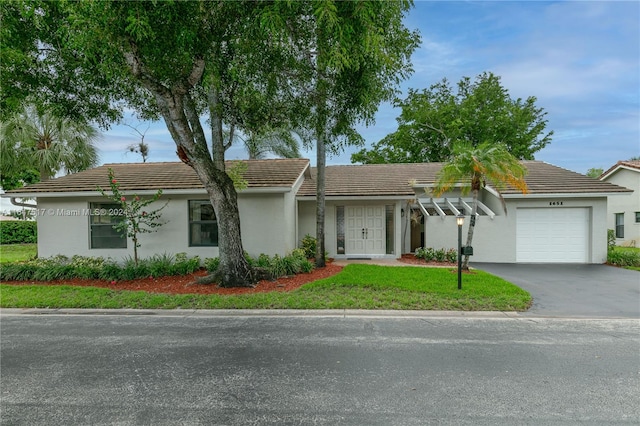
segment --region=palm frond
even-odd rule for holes
[[[7,157],[12,159],[14,168],[18,170],[35,169],[40,170],[42,179],[48,179],[64,168],[67,171],[78,171],[95,166],[98,162],[97,150],[95,143],[99,136],[98,131],[88,123],[73,121],[63,117],[59,117],[47,111],[41,111],[33,106],[26,106],[23,111],[17,114],[2,125],[2,148],[3,154],[13,148],[14,153]],[[7,170],[3,166],[3,173]]]

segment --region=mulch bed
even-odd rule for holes
[[[280,278],[274,281],[264,280],[257,283],[256,287],[234,288],[221,288],[214,284],[207,285],[194,283],[197,278],[208,274],[204,269],[188,275],[180,276],[173,276],[113,282],[102,280],[75,279],[46,281],[15,281],[2,283],[10,285],[64,285],[98,287],[119,290],[144,291],[152,293],[177,294],[216,294],[220,295],[249,294],[275,291],[286,292],[294,290],[307,283],[332,276],[342,271],[342,266],[329,263],[323,268],[316,268],[310,273],[306,273]],[[422,259],[418,259],[412,254],[404,254],[399,261],[407,264],[456,267],[457,263],[439,262],[426,262]]]
[[[255,287],[237,288],[221,288],[214,284],[208,285],[194,283],[196,279],[207,274],[204,269],[192,274],[181,276],[173,276],[126,281],[112,282],[101,280],[71,279],[67,280],[59,280],[43,282],[37,281],[15,281],[2,283],[10,285],[61,285],[84,286],[107,288],[115,290],[121,290],[144,291],[152,293],[177,294],[217,294],[222,295],[247,294],[276,291],[292,291],[307,283],[334,275],[342,270],[341,266],[329,263],[326,267],[314,269],[311,273],[304,273],[293,276],[280,278],[274,281],[264,280],[259,282]]]

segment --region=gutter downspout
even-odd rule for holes
[[[31,208],[37,208],[37,205],[33,204],[24,203],[22,202],[18,202],[16,197],[11,197],[10,200],[11,203],[16,206]]]

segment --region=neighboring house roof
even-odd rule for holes
[[[401,164],[387,164],[328,166],[326,170],[326,196],[362,196],[415,195],[415,191],[408,182],[414,181],[415,186],[433,185],[437,178],[437,174],[442,167],[444,163],[405,163]],[[605,182],[599,181],[577,173],[540,161],[521,161],[528,171],[525,178],[530,194],[600,194],[632,192],[629,189]],[[297,195],[311,197],[316,196],[316,168],[311,168],[311,179],[306,179]],[[516,188],[508,188],[500,192],[505,195],[521,193]]]
[[[624,161],[619,161],[613,166],[606,171],[597,178],[600,180],[604,180],[606,179],[621,169],[625,169],[640,172],[640,160],[628,160]]]
[[[109,191],[108,169],[111,168],[123,191],[194,189],[204,189],[203,185],[192,168],[181,162],[152,162],[150,163],[129,163],[107,164],[77,173],[38,183],[6,192],[6,195],[41,193],[95,192],[98,186]],[[248,188],[285,187],[292,187],[309,166],[309,159],[271,159],[269,160],[242,160],[248,165],[243,177],[248,182]],[[232,162],[227,162],[227,168],[231,166]]]

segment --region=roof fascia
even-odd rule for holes
[[[538,193],[516,194],[503,194],[503,198],[508,199],[530,199],[553,198],[599,198],[606,197],[612,195],[622,195],[628,192],[600,192],[596,193],[590,192],[592,193]]]
[[[310,163],[308,160],[304,168],[301,172],[298,177],[294,182],[292,186],[292,190],[297,194],[300,188],[306,179],[311,179]]]
[[[598,179],[602,181],[603,181],[620,171],[621,169],[628,170],[633,172],[640,173],[640,169],[628,166],[624,164],[618,164],[611,169],[602,174]]]
[[[75,191],[73,192],[33,192],[0,194],[0,198],[63,198],[90,197],[103,196],[99,191]],[[248,188],[238,192],[239,195],[252,194],[270,194],[291,192],[292,187],[266,187],[264,188]],[[197,188],[192,189],[173,189],[163,190],[162,195],[196,195],[207,194],[206,190]],[[139,191],[131,190],[120,191],[125,195],[155,195],[158,190],[143,190]]]
[[[378,196],[326,196],[324,200],[331,201],[357,201],[380,200],[401,200],[414,199],[416,194],[407,194],[405,195],[400,195]],[[313,196],[298,196],[295,198],[299,201],[315,201],[317,196]]]

